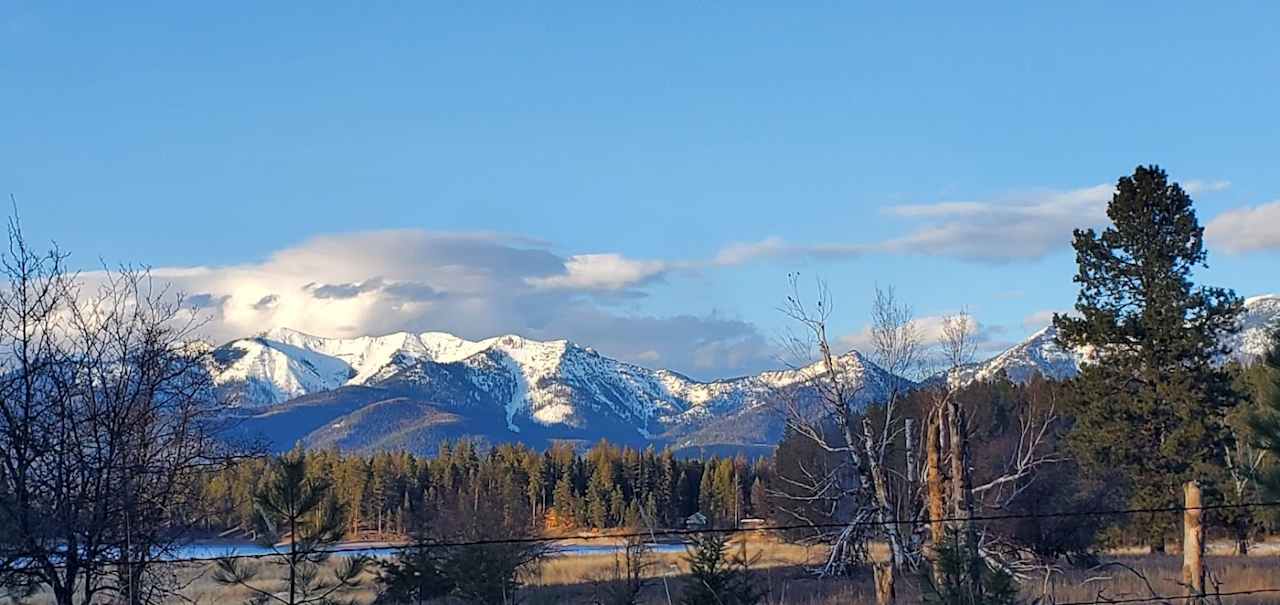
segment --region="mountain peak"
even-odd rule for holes
[[[1078,372],[1080,363],[1090,357],[1087,349],[1065,350],[1056,343],[1057,329],[1051,324],[1037,331],[1015,346],[987,360],[951,373],[949,379],[963,384],[974,381],[989,380],[1004,375],[1014,382],[1025,382],[1037,375],[1056,380],[1072,377]],[[1262,355],[1271,342],[1270,331],[1280,328],[1280,294],[1266,294],[1247,298],[1238,333],[1227,338],[1225,343],[1236,360],[1248,361]]]
[[[806,393],[800,397],[812,397],[810,380],[822,369],[820,365],[704,383],[670,371],[649,369],[607,357],[566,340],[539,341],[511,333],[474,342],[441,332],[350,338],[322,338],[281,327],[253,340],[237,340],[220,347],[219,356],[233,362],[215,367],[218,384],[245,393],[245,414],[266,419],[279,414],[324,414],[315,401],[330,401],[329,409],[346,414],[378,403],[378,396],[414,402],[383,407],[405,411],[435,409],[470,419],[459,430],[495,441],[518,439],[528,441],[544,438],[596,440],[602,436],[621,442],[645,442],[678,435],[687,440],[710,423],[726,422],[747,429],[742,414],[767,415],[768,431],[779,432],[783,422],[774,403],[781,392]],[[843,379],[856,382],[859,405],[879,400],[894,381],[914,385],[905,379],[888,374],[855,350],[835,358]],[[370,436],[384,430],[367,426]],[[255,413],[256,406],[273,406]],[[413,424],[408,417],[395,421]]]

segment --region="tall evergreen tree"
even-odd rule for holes
[[[715,483],[715,464],[714,460],[707,460],[703,465],[697,492],[697,500],[698,510],[704,514],[713,524],[716,520]]]
[[[1222,454],[1224,414],[1241,399],[1228,372],[1215,363],[1226,354],[1223,337],[1236,332],[1243,301],[1229,290],[1194,285],[1192,272],[1206,263],[1203,234],[1188,194],[1156,166],[1138,167],[1133,175],[1121,178],[1106,211],[1113,225],[1098,233],[1091,229],[1075,231],[1074,238],[1080,289],[1075,307],[1080,317],[1057,315],[1054,319],[1060,343],[1069,347],[1088,347],[1097,357],[1083,366],[1072,403],[1075,420],[1069,443],[1086,469],[1112,472],[1129,482],[1131,505],[1139,507],[1174,505],[1182,481],[1206,476]],[[1152,547],[1159,550],[1172,519],[1145,519]]]
[[[1269,498],[1280,498],[1280,326],[1272,331],[1270,347],[1257,368],[1257,379],[1253,385],[1259,408],[1258,413],[1250,419],[1250,426],[1256,445],[1268,453],[1271,459],[1268,466],[1258,479],[1261,486]]]
[[[556,517],[557,522],[563,525],[571,525],[574,520],[577,507],[576,500],[574,496],[572,478],[567,474],[560,478],[555,487],[553,494],[553,500]]]

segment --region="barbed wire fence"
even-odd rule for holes
[[[382,545],[350,545],[311,549],[295,553],[303,555],[372,555],[406,549],[439,549],[528,544],[554,544],[575,541],[588,542],[610,540],[647,539],[657,543],[658,538],[676,538],[714,534],[729,535],[893,525],[920,526],[938,522],[946,523],[967,521],[980,522],[1037,519],[1083,518],[1149,514],[1201,512],[1224,510],[1280,508],[1280,500],[1217,504],[1052,512],[1048,513],[1018,513],[964,516],[950,516],[938,518],[921,517],[912,519],[868,520],[840,523],[803,523],[720,528],[650,529],[640,531],[520,537],[459,541],[424,540],[389,543]],[[1153,595],[1142,597],[1109,597],[1099,594],[1094,599],[1085,601],[1036,601],[1044,605],[1082,605],[1207,602],[1212,599],[1273,594],[1280,595],[1280,565],[1276,577],[1277,586],[1241,590],[1230,590],[1220,586],[1211,591],[1202,590],[1186,595]],[[211,564],[219,560],[259,559],[283,556],[287,551],[273,549],[265,552],[239,553],[230,548],[225,554],[181,557],[163,557],[150,560],[145,563],[180,566],[185,565]],[[32,553],[4,552],[5,558],[10,561],[20,561]],[[109,564],[126,565],[144,563],[139,561],[113,560]]]

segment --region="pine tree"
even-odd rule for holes
[[[1268,498],[1280,498],[1280,464],[1275,463],[1280,460],[1280,326],[1272,332],[1269,349],[1256,369],[1256,378],[1254,388],[1259,410],[1249,421],[1251,431],[1256,445],[1268,453],[1272,464],[1264,470],[1258,480]]]
[[[263,602],[267,597],[284,605],[326,605],[333,602],[338,591],[356,587],[368,561],[362,556],[347,557],[330,579],[322,578],[323,566],[330,556],[329,549],[343,538],[345,525],[344,514],[327,479],[307,476],[307,454],[297,452],[276,458],[273,476],[254,499],[259,542],[275,552],[267,563],[283,569],[283,586],[277,592],[261,589],[258,577],[263,565],[231,557],[218,560],[214,579],[219,583],[244,587],[256,595],[249,603]],[[275,546],[286,538],[288,543],[282,547]]]
[[[1060,343],[1069,347],[1090,347],[1098,359],[1085,364],[1077,381],[1071,408],[1076,420],[1068,442],[1085,468],[1127,481],[1133,507],[1172,506],[1185,480],[1204,476],[1219,458],[1225,436],[1223,415],[1241,399],[1229,374],[1214,362],[1228,352],[1222,347],[1223,337],[1235,332],[1243,303],[1232,291],[1193,285],[1192,271],[1206,263],[1203,235],[1189,196],[1158,167],[1138,167],[1132,176],[1121,178],[1107,211],[1113,225],[1099,234],[1092,229],[1075,231],[1074,240],[1080,289],[1075,307],[1081,317],[1054,316]],[[1152,548],[1160,550],[1170,520],[1148,520]]]
[[[611,515],[610,499],[613,488],[612,478],[609,473],[605,472],[603,467],[598,466],[591,477],[586,496],[586,502],[588,519],[592,527],[599,529],[608,527]]]
[[[772,518],[767,491],[761,477],[757,476],[752,484],[750,492],[750,502],[751,514],[758,518],[767,519]]]
[[[524,458],[525,471],[528,476],[528,496],[533,514],[536,519],[544,512],[547,475],[543,457],[531,454]]]
[[[431,548],[420,546],[408,546],[397,551],[396,556],[378,561],[380,592],[374,602],[379,605],[398,605],[408,603],[418,605],[449,594],[455,586],[441,570],[437,558]]]
[[[707,460],[703,467],[698,487],[697,498],[698,510],[706,516],[710,522],[715,523],[718,518],[716,512],[715,489],[715,464],[713,460]]]
[[[610,520],[612,526],[621,526],[625,525],[625,521],[627,506],[622,491],[617,485],[611,490],[609,498]]]
[[[984,562],[980,562],[976,585],[967,559],[971,550],[963,544],[964,535],[953,528],[948,530],[943,541],[937,548],[937,564],[940,581],[936,581],[931,573],[922,573],[923,603],[938,605],[1012,605],[1017,602],[1018,591],[1013,577],[1003,570],[993,569]]]
[[[574,496],[572,479],[569,474],[565,474],[558,480],[553,493],[553,505],[555,509],[557,522],[567,525],[573,524],[578,506]]]
[[[696,496],[696,488],[688,470],[677,467],[676,472],[678,476],[671,503],[671,521],[677,523],[681,521],[698,510],[698,504]]]
[[[753,582],[750,573],[751,561],[745,557],[745,551],[736,555],[729,555],[728,535],[709,533],[691,537],[686,558],[689,563],[689,582],[682,595],[681,604],[686,605],[753,605],[763,600],[765,592]]]

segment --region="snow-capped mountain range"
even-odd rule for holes
[[[615,360],[566,340],[536,341],[509,334],[474,342],[443,332],[407,333],[351,338],[325,338],[277,328],[258,336],[232,341],[214,350],[212,373],[220,389],[236,406],[240,428],[287,448],[297,440],[312,445],[357,449],[405,447],[429,451],[438,440],[465,436],[493,441],[571,439],[690,445],[715,444],[712,434],[753,435],[745,440],[765,446],[780,438],[782,405],[815,401],[809,379],[818,374],[816,365],[706,383],[668,370],[646,368]],[[1083,354],[1058,347],[1052,326],[1000,354],[949,376],[952,382],[983,381],[1005,376],[1018,383],[1037,375],[1059,380],[1076,374]],[[1239,357],[1252,358],[1265,351],[1268,329],[1280,322],[1280,295],[1248,298],[1241,332],[1231,344]],[[860,386],[859,398],[863,403],[883,398],[889,387],[914,388],[915,382],[889,374],[853,350],[838,359],[843,370]]]
[[[423,431],[481,437],[494,440],[593,439],[604,437],[624,442],[657,440],[670,441],[736,415],[778,404],[780,397],[804,400],[816,366],[709,382],[697,381],[668,370],[654,370],[618,361],[567,341],[535,341],[510,334],[474,342],[439,332],[345,339],[318,337],[287,329],[275,329],[260,336],[232,341],[214,350],[214,379],[247,427],[268,422],[267,437],[279,442],[273,432],[284,418],[299,418],[300,424],[314,423],[317,429],[299,437],[305,442],[360,448],[388,442],[388,435],[368,432],[368,408],[394,401],[400,412],[383,414],[380,422],[397,442],[415,442]],[[854,351],[838,359],[843,371],[864,386],[859,396],[866,402],[879,398],[895,383],[906,389],[915,384],[889,374]],[[422,427],[411,418],[395,418],[407,413],[437,415],[450,423]],[[362,416],[359,423],[342,417],[352,413]]]

